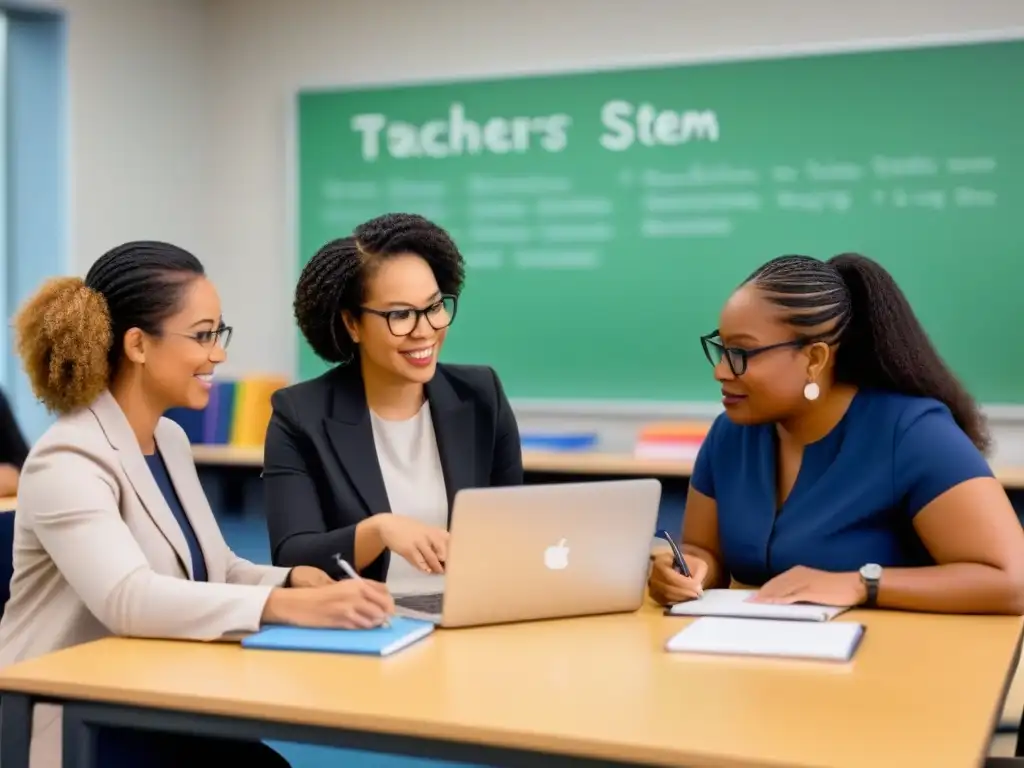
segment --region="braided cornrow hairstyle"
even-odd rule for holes
[[[364,301],[367,277],[381,260],[397,255],[414,254],[424,259],[430,267],[442,293],[459,296],[464,280],[464,261],[459,249],[445,230],[422,216],[404,213],[388,213],[357,226],[351,236],[333,240],[321,247],[303,269],[297,285],[293,307],[297,324],[310,347],[324,361],[334,363],[347,363],[355,357],[356,347],[344,326],[341,314],[346,311],[357,317]]]
[[[835,381],[863,388],[874,388],[938,400],[948,407],[957,423],[983,453],[992,445],[986,422],[973,399],[942,359],[914,313],[906,297],[889,272],[872,259],[853,253],[843,253],[825,262],[807,256],[793,255],[779,257],[764,264],[743,282],[755,285],[774,304],[784,310],[783,320],[806,338],[836,344]]]
[[[50,279],[21,306],[14,318],[17,349],[35,394],[52,413],[67,413],[89,405],[107,387],[123,361],[123,337],[130,328],[138,328],[152,335],[159,335],[164,321],[179,310],[184,289],[190,281],[204,274],[203,266],[193,255],[174,245],[153,241],[128,242],[104,254],[92,267],[85,278],[65,277]]]

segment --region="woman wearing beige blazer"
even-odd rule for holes
[[[37,396],[60,417],[32,449],[22,471],[15,525],[11,595],[0,624],[0,666],[110,635],[210,640],[257,630],[263,622],[343,628],[375,626],[394,609],[386,588],[375,581],[335,581],[316,568],[284,569],[254,564],[236,556],[226,545],[198,480],[187,437],[178,425],[161,416],[169,407],[205,407],[216,366],[223,361],[232,329],[222,323],[219,297],[195,256],[166,243],[134,242],[107,252],[84,278],[58,278],[47,283],[16,315],[18,350]],[[249,766],[287,765],[280,755],[259,743],[217,741],[205,738],[110,731],[101,735],[101,765],[179,768],[193,760],[222,757]],[[34,715],[31,768],[57,768],[60,764],[60,708],[38,705]]]

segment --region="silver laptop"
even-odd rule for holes
[[[419,595],[395,591],[397,614],[433,620],[443,627],[461,627],[550,618],[635,611],[642,605],[645,593],[651,543],[655,533],[661,495],[661,482],[655,478],[466,489],[456,494],[451,519],[448,560],[441,590]]]

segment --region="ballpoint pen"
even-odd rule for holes
[[[675,569],[684,576],[688,578],[692,578],[692,574],[689,570],[684,557],[670,534],[664,530],[660,530],[657,535],[669,544],[673,555],[673,564]]]
[[[336,553],[334,557],[336,563],[351,579],[362,580],[362,578],[358,573],[346,560],[342,558],[340,554]],[[383,618],[382,626],[387,627],[391,626],[390,622],[387,617]]]

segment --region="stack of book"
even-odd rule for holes
[[[634,451],[636,457],[647,459],[691,461],[695,459],[710,427],[709,423],[693,422],[663,422],[647,425],[640,431]]]
[[[207,407],[201,410],[179,408],[170,410],[166,415],[181,425],[193,444],[226,445],[245,447],[262,447],[271,415],[271,395],[288,384],[287,379],[275,376],[253,376],[234,380],[215,381]]]

